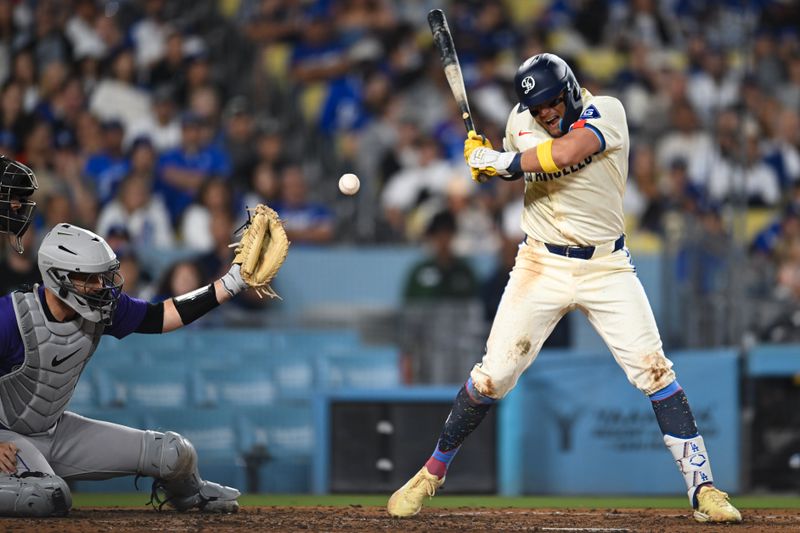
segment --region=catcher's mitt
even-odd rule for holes
[[[236,247],[233,263],[241,265],[240,269],[241,277],[248,286],[255,289],[259,296],[279,297],[269,284],[276,275],[286,258],[290,242],[277,213],[266,205],[260,204],[253,208],[248,209],[248,221],[242,228],[242,237],[240,242],[231,245]]]

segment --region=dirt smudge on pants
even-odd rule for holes
[[[649,381],[647,389],[655,392],[665,387],[674,380],[674,373],[668,360],[662,351],[658,351],[645,356],[644,361],[646,368],[646,373]]]
[[[522,338],[518,340],[514,346],[509,352],[507,356],[509,362],[515,365],[525,358],[530,351],[532,344],[530,338]]]

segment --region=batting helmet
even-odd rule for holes
[[[21,253],[22,249],[20,238],[30,226],[35,209],[36,203],[30,200],[30,197],[38,187],[36,177],[29,167],[0,154],[0,233],[6,233],[13,237],[12,244],[17,251]]]
[[[119,271],[119,262],[114,252],[102,238],[90,231],[65,223],[56,225],[44,238],[38,252],[38,265],[45,287],[49,288],[63,301],[87,320],[110,324],[120,296],[123,279]]]
[[[521,64],[516,73],[514,80],[514,85],[521,110],[552,102],[563,92],[566,111],[560,125],[562,131],[567,132],[569,128],[579,117],[582,109],[581,89],[569,65],[562,59],[554,54],[542,53],[531,57]]]

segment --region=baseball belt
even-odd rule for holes
[[[587,260],[593,257],[600,257],[608,255],[625,247],[625,243],[624,234],[617,239],[600,245],[592,246],[584,246],[562,245],[547,243],[543,243],[550,253],[572,258]],[[527,242],[527,235],[524,241]]]

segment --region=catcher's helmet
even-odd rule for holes
[[[36,203],[30,200],[30,197],[38,187],[36,177],[29,167],[0,154],[0,233],[10,234],[13,247],[19,252],[23,252],[20,239],[30,225],[35,209]]]
[[[563,92],[566,111],[560,125],[562,131],[567,132],[569,128],[578,118],[582,110],[581,89],[569,65],[562,59],[556,55],[548,53],[544,53],[530,57],[519,66],[514,79],[514,86],[521,110],[551,102]]]
[[[123,279],[119,271],[119,262],[114,252],[102,238],[90,231],[68,224],[62,223],[53,228],[44,238],[38,252],[38,265],[45,287],[49,288],[63,301],[87,320],[110,324],[120,296]]]

